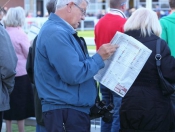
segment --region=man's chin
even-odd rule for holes
[[[77,29],[79,25],[80,24],[78,24],[74,26],[74,29]]]

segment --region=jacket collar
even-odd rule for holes
[[[146,42],[156,40],[160,37],[157,36],[153,33],[152,32],[151,36],[146,35],[145,37],[141,36],[141,30],[132,30],[125,32],[127,35],[131,36],[136,39],[143,43]]]
[[[114,15],[118,15],[124,18],[127,18],[125,14],[124,15],[124,11],[123,13],[122,11],[118,9],[110,8],[109,12],[107,12]]]
[[[74,28],[67,22],[55,14],[53,13],[51,13],[49,17],[49,20],[56,22],[58,24],[63,27],[67,30],[72,34],[75,34],[76,32]]]

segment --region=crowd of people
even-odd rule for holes
[[[6,12],[0,8],[0,16],[2,20],[0,26],[0,72],[1,76],[0,81],[0,130],[5,119],[7,132],[12,132],[12,120],[16,120],[18,125],[19,132],[25,132],[25,119],[29,117],[36,117],[36,132],[90,132],[91,126],[91,118],[89,115],[97,97],[97,84],[93,77],[105,66],[105,60],[109,59],[118,49],[118,44],[114,45],[109,43],[117,31],[121,32],[134,38],[153,51],[129,90],[124,97],[122,97],[102,84],[99,84],[102,99],[106,105],[112,104],[114,105],[112,117],[112,121],[108,122],[101,120],[101,132],[175,132],[175,100],[172,95],[168,96],[163,95],[160,85],[160,78],[157,69],[155,57],[156,53],[156,43],[160,39],[161,70],[164,77],[171,83],[175,83],[175,48],[174,43],[175,21],[175,0],[169,0],[169,4],[171,9],[171,13],[165,17],[159,18],[155,11],[143,7],[136,9],[129,17],[125,14],[128,0],[109,0],[110,11],[102,15],[95,27],[94,32],[95,36],[96,52],[93,56],[89,56],[87,46],[83,37],[79,37],[76,30],[81,22],[85,17],[89,2],[88,0],[48,0],[46,7],[49,15],[48,19],[41,28],[38,35],[30,42],[22,27],[23,27],[25,19],[25,10],[21,7],[12,7]]]

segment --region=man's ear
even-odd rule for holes
[[[74,4],[75,3],[71,2],[67,4],[67,11],[70,12],[71,12],[72,8],[74,5]]]

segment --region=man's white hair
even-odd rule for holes
[[[89,1],[90,0],[57,0],[56,7],[56,9],[62,8],[62,7],[71,2],[73,2],[78,5],[82,3],[84,1],[86,1],[88,5]]]

